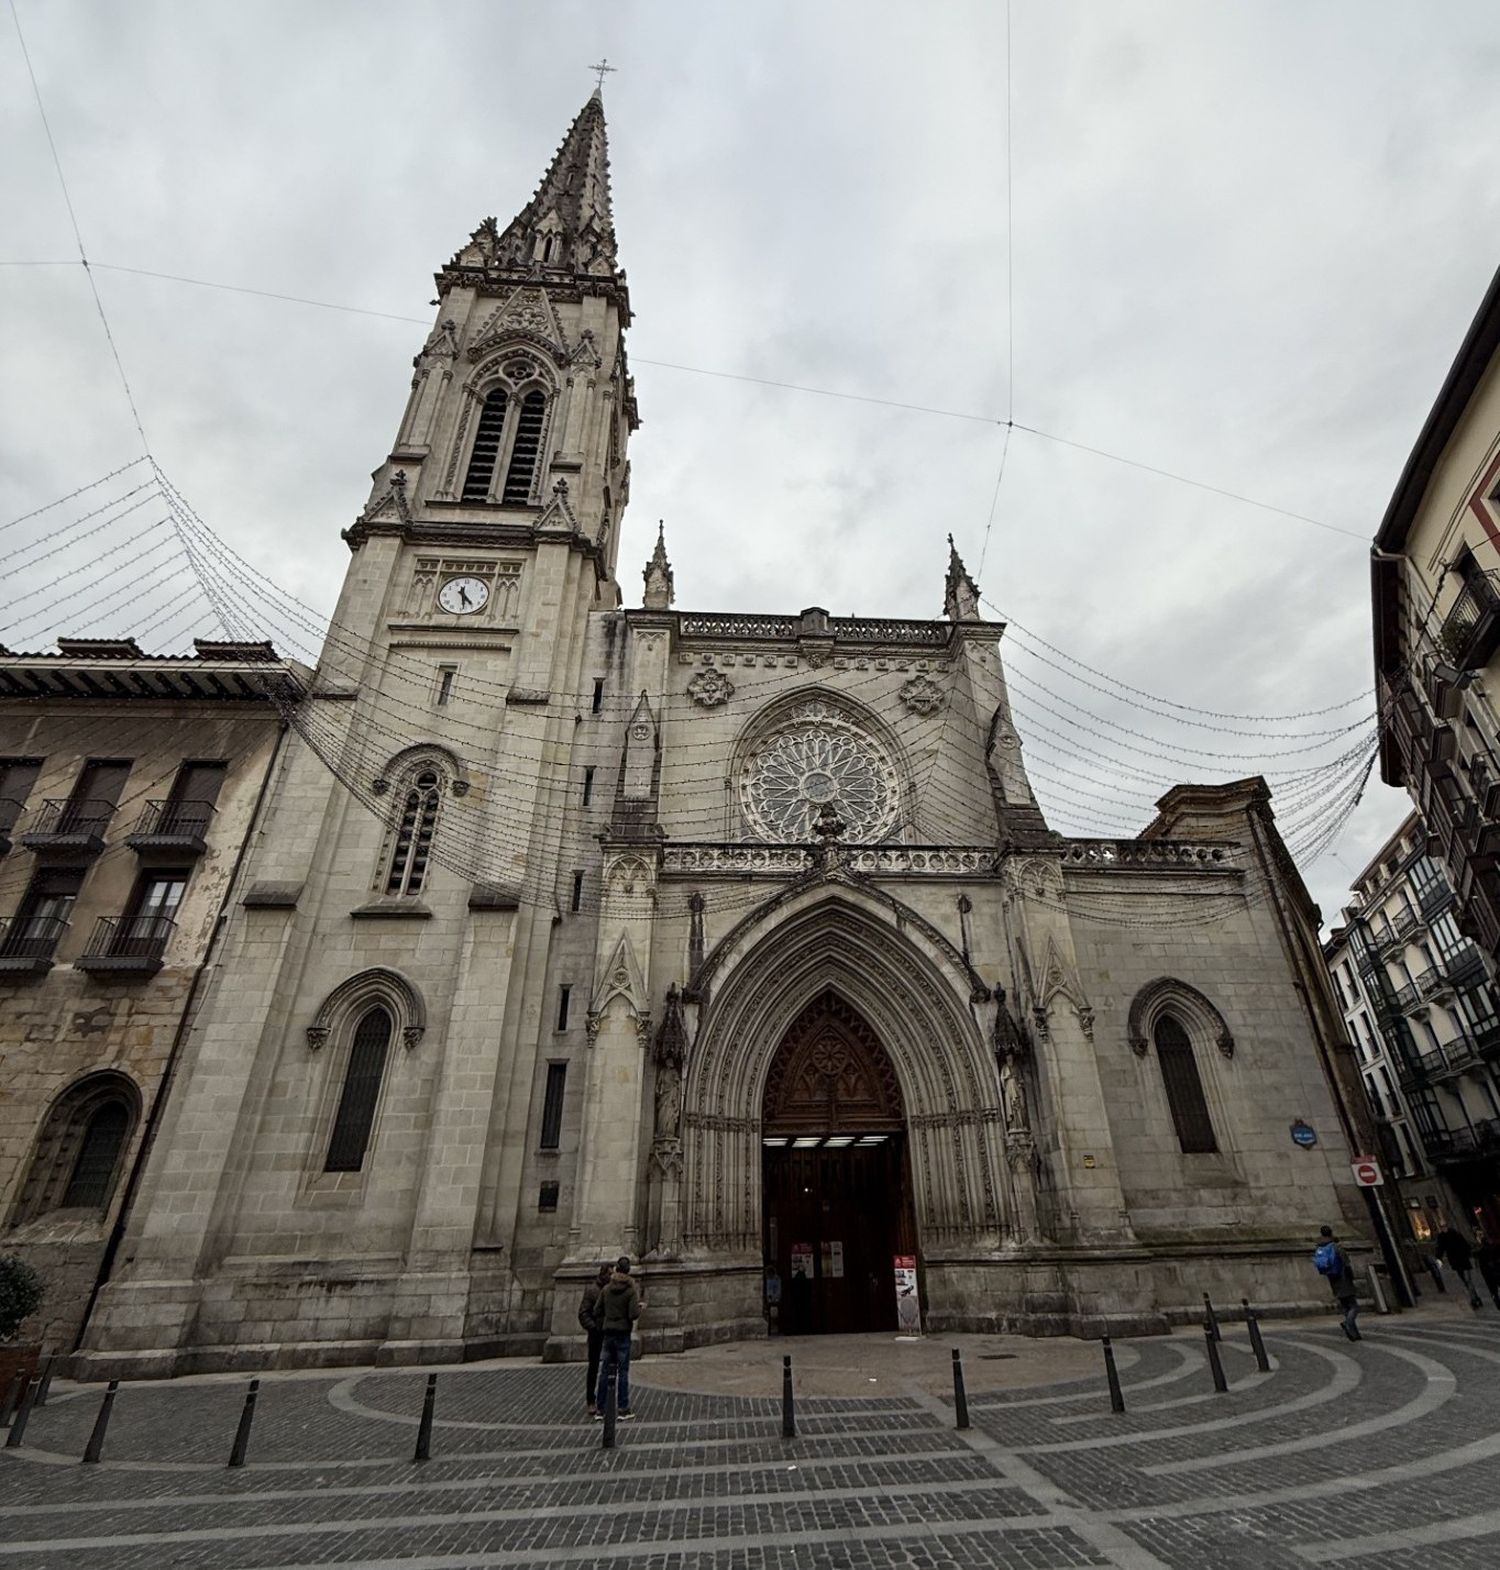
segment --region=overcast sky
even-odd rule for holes
[[[1142,689],[1204,709],[1285,714],[1334,704],[1371,686],[1367,541],[1498,257],[1500,11],[1492,4],[1013,3],[1008,74],[1004,4],[673,4],[17,3],[91,259],[430,320],[433,274],[487,213],[505,222],[525,202],[606,55],[620,70],[605,83],[617,230],[637,316],[629,338],[642,413],[620,563],[628,604],[662,517],[682,608],[938,615],[948,531],[1003,611],[1076,657]],[[340,539],[391,444],[424,327],[101,271],[98,284],[156,457],[218,533],[309,603],[330,608],[348,557]],[[80,268],[0,268],[0,520],[28,510],[133,457],[140,450]],[[76,251],[9,15],[0,20],[0,261],[62,261]],[[1304,870],[1327,915],[1406,808],[1405,796],[1375,784],[1336,847]],[[1007,418],[1328,522],[1350,538],[1014,432],[987,552],[983,548]],[[1056,823],[1068,831],[1112,833],[1150,811],[1089,790],[1069,803],[1038,781]],[[1261,755],[1294,743],[1175,730],[1179,745],[1240,752],[1199,771],[1210,779],[1297,765]],[[653,360],[973,413],[982,421],[915,413],[667,370]],[[1030,758],[1108,775],[1099,732],[1045,744],[1017,713]],[[1097,714],[1157,735],[1157,724],[1095,692],[1067,689]],[[1015,647],[1013,669],[1055,683]],[[1007,75],[1013,141],[1007,202]]]

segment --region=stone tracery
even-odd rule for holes
[[[798,705],[790,717],[755,746],[744,764],[740,781],[740,798],[749,825],[760,838],[791,843],[810,840],[814,820],[823,806],[835,805],[846,824],[845,837],[856,844],[881,840],[895,825],[899,804],[899,787],[895,766],[883,747],[868,733],[831,705],[814,700]]]

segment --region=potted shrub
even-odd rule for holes
[[[22,1343],[15,1340],[23,1322],[39,1308],[45,1294],[43,1282],[37,1271],[18,1256],[0,1254],[0,1400],[9,1389],[17,1374],[23,1372],[29,1377],[34,1375],[41,1347],[35,1342]]]

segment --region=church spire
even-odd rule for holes
[[[643,574],[645,583],[644,605],[647,610],[665,610],[671,607],[674,596],[673,574],[666,552],[664,536],[664,522],[659,522],[658,539],[653,553]]]
[[[945,585],[944,614],[952,621],[980,620],[978,589],[958,554],[951,534],[948,534],[950,556]]]
[[[601,94],[597,87],[572,123],[534,195],[502,233],[494,218],[487,218],[449,265],[455,267],[484,267],[528,273],[535,269],[612,278],[620,274],[612,216],[606,128]]]

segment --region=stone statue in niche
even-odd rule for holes
[[[1009,1009],[1004,988],[997,985],[995,989],[996,1011],[994,1042],[998,1066],[1002,1104],[1008,1130],[1012,1133],[1030,1132],[1026,1073],[1031,1053],[1031,1046],[1023,1028]]]
[[[655,1088],[653,1143],[659,1146],[677,1141],[680,1136],[682,1096],[682,1076],[687,1044],[685,1020],[682,1011],[680,993],[675,983],[669,989],[665,1000],[662,1021],[654,1042]]]

